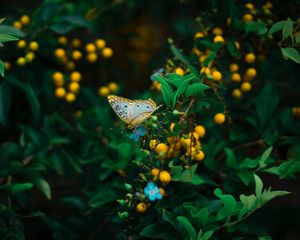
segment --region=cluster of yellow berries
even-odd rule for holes
[[[27,15],[22,15],[19,19],[19,20],[13,22],[13,27],[16,29],[22,29],[22,27],[30,24],[31,20],[29,16]]]
[[[113,82],[110,82],[107,86],[103,86],[98,89],[98,93],[101,97],[105,97],[110,94],[113,94],[117,92],[119,87],[118,87],[117,83]]]
[[[62,47],[55,49],[54,54],[57,59],[61,62],[65,64],[66,68],[71,71],[75,69],[75,63],[82,59],[84,57],[83,51],[85,54],[86,60],[91,63],[95,63],[98,59],[100,54],[104,58],[110,58],[113,54],[113,50],[109,47],[106,46],[106,41],[103,39],[97,39],[94,43],[90,42],[84,45],[83,45],[81,40],[77,38],[70,40],[70,45],[67,36],[59,36],[58,39],[59,44],[63,46],[71,46],[71,49],[67,50]]]
[[[257,73],[256,69],[254,67],[250,67],[246,69],[244,74],[242,78],[239,72],[239,67],[237,63],[231,63],[229,66],[229,70],[231,73],[231,81],[236,83],[240,83],[240,87],[236,88],[232,91],[232,95],[233,97],[238,99],[242,97],[244,91],[245,92],[249,92],[252,88],[252,86],[250,82],[251,81],[256,77]],[[247,64],[254,64],[256,60],[256,58],[255,54],[250,52],[245,55],[244,60]]]
[[[55,95],[57,98],[64,99],[68,102],[70,103],[75,101],[80,89],[80,85],[79,82],[80,82],[82,78],[81,74],[77,71],[75,71],[71,72],[68,79],[66,79],[63,73],[57,71],[52,74],[52,79],[56,88],[55,91]]]
[[[17,48],[20,50],[24,50],[24,56],[20,57],[17,58],[16,63],[19,66],[24,66],[29,63],[31,63],[34,59],[36,55],[35,54],[36,50],[37,52],[39,48],[39,46],[38,42],[34,41],[26,42],[26,40],[24,39],[22,39],[17,42]],[[30,22],[31,21],[29,16],[28,15],[24,15],[20,17],[18,21],[13,22],[13,27],[17,29],[21,29],[24,26],[28,25]],[[7,61],[4,62],[5,66],[5,69],[8,70],[10,69],[12,65],[11,62]]]
[[[32,41],[28,43],[23,39],[22,39],[18,41],[17,44],[18,49],[24,49],[25,51],[25,56],[17,58],[16,63],[19,66],[24,66],[28,63],[32,62],[34,60],[35,56],[35,52],[38,51],[39,47],[39,46],[38,42],[34,41]]]
[[[181,158],[184,162],[187,157],[192,160],[201,161],[204,159],[205,155],[201,148],[200,138],[204,138],[206,130],[202,125],[198,125],[193,129],[195,130],[184,137],[179,137],[178,135],[172,136],[167,137],[167,143],[160,143],[155,139],[150,140],[149,145],[150,149],[155,151],[158,155],[158,159],[163,160],[177,156],[181,153],[182,149],[185,153]],[[171,133],[175,125],[173,122],[170,127]]]

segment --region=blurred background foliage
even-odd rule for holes
[[[1,2],[0,17],[5,19],[0,26],[0,42],[4,45],[0,51],[1,66],[0,97],[0,239],[11,239],[165,239],[299,239],[299,162],[300,158],[299,125],[300,108],[299,89],[299,4],[297,0],[277,1],[206,1],[183,0],[149,1],[124,0],[106,1],[97,0],[67,1],[55,0],[10,2],[5,0]],[[138,136],[136,143],[128,137],[133,133],[114,114],[106,99],[107,94],[116,94],[135,99],[146,99],[151,97],[164,106],[146,124],[147,136]],[[150,202],[143,190],[149,181],[153,181],[162,189],[163,200]],[[288,190],[291,194],[275,200],[253,213],[274,197],[286,195]],[[180,144],[177,152],[169,154],[172,144]],[[197,156],[188,151],[189,146],[196,148]],[[181,122],[182,112],[186,111],[186,122]],[[270,193],[268,186],[278,190]],[[155,73],[163,67],[162,75]]]

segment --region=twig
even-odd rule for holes
[[[187,116],[187,115],[189,111],[193,105],[196,99],[195,97],[193,98],[192,98],[187,108],[184,113],[181,117],[181,118],[180,122],[184,121]]]

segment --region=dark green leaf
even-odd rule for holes
[[[196,231],[190,222],[186,217],[180,216],[178,218],[177,216],[177,220],[181,223],[184,228],[186,232],[189,237],[190,240],[195,240],[196,238]]]
[[[208,89],[210,88],[206,85],[201,83],[195,83],[187,87],[185,94],[185,96],[186,98],[191,96],[193,95],[200,94],[204,92],[204,90]]]
[[[293,30],[293,21],[289,18],[284,22],[282,30],[282,38],[283,40],[289,37],[290,36],[292,36]]]
[[[281,51],[284,57],[290,59],[295,62],[299,64],[300,64],[300,55],[298,51],[294,48],[288,47],[284,47],[286,48],[281,48]]]
[[[280,21],[275,23],[274,23],[270,29],[268,33],[269,38],[270,37],[275,33],[281,30],[283,27],[285,23],[285,21]]]

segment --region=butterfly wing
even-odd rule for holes
[[[132,120],[132,114],[134,106],[134,101],[132,100],[121,97],[119,97],[114,95],[110,95],[106,98],[108,98],[108,101],[112,108],[115,112],[120,118],[123,121],[129,125]]]
[[[138,100],[134,101],[134,105],[132,115],[131,113],[132,119],[129,125],[135,126],[140,124],[144,121],[157,109],[156,104],[155,102],[150,99],[148,100]]]

